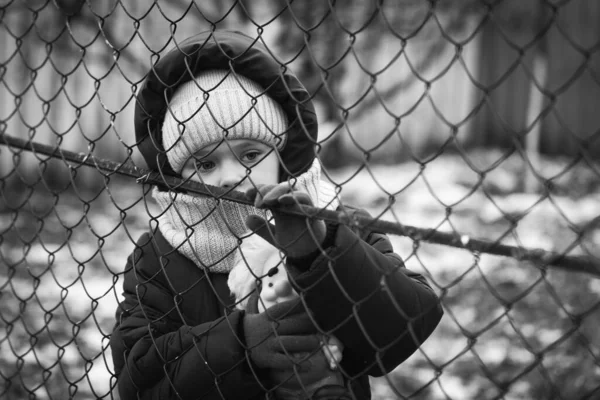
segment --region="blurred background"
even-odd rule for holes
[[[157,207],[146,194],[151,188],[130,178],[63,159],[58,148],[145,168],[132,131],[135,94],[153,62],[190,35],[209,29],[237,29],[264,42],[283,64],[293,69],[316,99],[320,124],[320,154],[328,179],[339,186],[342,198],[384,220],[507,244],[587,257],[598,273],[586,274],[394,236],[392,241],[408,267],[424,274],[441,298],[446,314],[433,336],[410,359],[383,378],[373,379],[374,399],[600,399],[600,339],[596,332],[600,319],[600,112],[600,3],[595,0],[371,0],[136,1],[132,0],[0,0],[0,133],[53,147],[54,157],[0,144],[0,398],[78,399],[117,398],[108,342],[121,292],[123,267],[138,237],[149,228]]]

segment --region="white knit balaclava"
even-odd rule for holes
[[[251,234],[245,224],[247,217],[253,213],[269,220],[271,214],[264,210],[231,201],[164,191],[154,189],[153,195],[163,212],[158,219],[160,231],[168,242],[181,253],[201,267],[206,268],[213,272],[228,273],[241,258],[238,249],[244,238]],[[320,180],[321,164],[316,158],[310,169],[296,178],[294,186],[298,189],[308,193],[314,205],[322,208],[335,209],[339,203],[333,186]],[[248,266],[254,270],[253,265]]]
[[[179,173],[188,159],[205,146],[225,140],[252,139],[268,144],[280,151],[285,145],[288,123],[287,118],[281,106],[268,96],[258,84],[242,76],[221,70],[210,70],[197,75],[194,80],[184,84],[174,93],[162,128],[163,146],[167,152],[167,158],[173,170]],[[155,190],[153,194],[163,213],[158,218],[160,232],[172,246],[200,267],[219,273],[228,273],[241,260],[240,245],[250,233],[245,224],[247,216],[255,214],[269,219],[269,213],[244,204],[201,196]],[[337,206],[336,194],[331,185],[320,181],[321,165],[316,158],[309,170],[291,181],[295,187],[308,193],[316,206],[333,208]]]

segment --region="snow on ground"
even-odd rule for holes
[[[63,195],[48,204],[48,195],[33,195],[19,212],[0,212],[0,285],[3,301],[0,311],[0,322],[6,333],[0,334],[0,373],[19,386],[17,374],[38,398],[59,398],[77,386],[77,399],[110,398],[112,365],[108,340],[114,321],[114,312],[121,295],[121,272],[137,238],[150,225],[146,203],[139,201],[143,188],[128,182],[112,182],[102,193],[81,199]],[[521,399],[560,387],[569,376],[539,360],[561,360],[583,346],[588,358],[571,368],[579,372],[579,384],[587,388],[600,383],[592,371],[580,369],[600,356],[600,342],[590,333],[598,319],[584,312],[595,308],[600,281],[578,274],[544,272],[527,263],[434,244],[416,243],[407,238],[392,236],[395,249],[405,260],[408,268],[424,273],[442,299],[446,314],[433,336],[408,360],[385,378],[373,379],[374,399],[400,398],[414,394],[414,398],[441,399],[473,399],[490,398]],[[439,157],[421,167],[416,162],[392,166],[351,167],[329,172],[332,181],[342,186],[343,201],[367,209],[372,215],[411,226],[456,233],[461,236],[558,251],[574,247],[572,254],[599,254],[600,244],[600,177],[590,165],[561,172],[566,163],[551,159],[537,172],[553,181],[555,188],[548,197],[522,191],[523,163],[517,156],[506,158],[496,151],[470,154],[471,160],[457,155]],[[572,314],[583,315],[577,345],[571,343]],[[570,389],[562,388],[564,397],[569,399]]]

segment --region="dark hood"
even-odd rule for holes
[[[176,175],[169,165],[163,148],[161,127],[167,110],[167,105],[176,89],[182,84],[190,80],[202,70],[219,69],[231,70],[260,84],[272,98],[282,106],[288,117],[290,124],[286,146],[281,153],[283,164],[282,179],[298,175],[308,170],[315,157],[318,126],[313,103],[310,95],[292,72],[273,58],[265,46],[256,40],[239,32],[229,31],[212,31],[198,34],[186,40],[162,57],[153,66],[137,95],[134,118],[135,130],[138,147],[150,169],[169,175]]]

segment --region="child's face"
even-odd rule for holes
[[[249,139],[234,139],[208,145],[197,152],[187,161],[182,170],[182,177],[191,179],[206,184],[226,188],[234,188],[240,191],[246,191],[257,184],[278,184],[279,162],[275,151],[269,146],[261,142]]]

